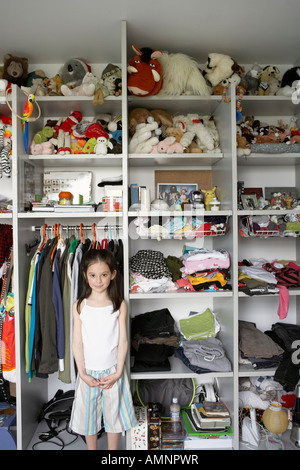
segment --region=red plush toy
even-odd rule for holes
[[[128,76],[128,90],[131,94],[139,96],[149,96],[157,94],[161,90],[163,81],[162,78],[162,67],[158,59],[162,54],[162,52],[158,50],[154,51],[147,47],[140,50],[133,44],[132,48],[136,52],[136,56],[131,59],[127,68]]]

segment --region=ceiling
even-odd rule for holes
[[[121,20],[127,20],[128,46],[128,59],[134,55],[130,45],[135,43],[139,48],[146,46],[170,52],[183,52],[193,57],[201,64],[205,63],[207,56],[210,52],[225,53],[236,59],[241,64],[250,64],[257,62],[262,65],[271,64],[287,64],[292,65],[300,61],[300,29],[299,25],[300,11],[300,0],[294,0],[153,0],[149,1],[137,0],[117,0],[102,2],[98,0],[53,0],[44,3],[39,0],[10,0],[6,4],[0,20],[0,60],[8,52],[29,59],[29,64],[62,64],[70,58],[79,57],[92,64],[114,62],[120,64]]]

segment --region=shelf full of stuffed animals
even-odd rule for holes
[[[251,154],[264,154],[273,157],[274,155],[285,154],[300,154],[300,129],[297,124],[297,118],[293,116],[289,119],[289,122],[284,122],[281,118],[276,125],[261,122],[259,119],[255,119],[252,115],[252,117],[247,117],[237,125],[237,157],[247,157]]]
[[[227,91],[231,84],[237,87],[242,95],[261,96],[280,96],[293,97],[297,100],[298,88],[300,93],[299,83],[300,70],[299,66],[292,67],[282,73],[274,64],[264,66],[254,63],[248,71],[230,55],[215,52],[209,53],[202,70],[194,58],[182,53],[170,53],[166,51],[154,50],[149,47],[139,48],[133,44],[133,56],[129,61],[127,69],[128,76],[127,83],[129,94],[140,97],[167,96],[186,96],[190,95],[199,96],[222,95],[225,100]]]
[[[30,147],[30,158],[41,158],[54,155],[63,156],[95,156],[118,155],[122,153],[122,120],[121,115],[113,116],[108,113],[97,114],[94,119],[90,120],[85,119],[80,111],[74,111],[67,117],[57,120],[47,120],[46,125],[33,135]]]
[[[219,134],[213,116],[209,115],[204,116],[194,113],[182,114],[173,115],[161,108],[153,109],[139,107],[132,109],[129,113],[128,121],[129,137],[129,154],[158,155],[164,154],[170,155],[181,154],[215,154],[220,156],[221,152]]]

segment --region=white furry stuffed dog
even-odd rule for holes
[[[159,93],[160,94],[175,95],[195,95],[206,96],[211,94],[211,90],[198,67],[196,61],[184,54],[180,53],[170,54],[165,51],[159,59],[158,59],[162,66],[163,70],[163,86]]]

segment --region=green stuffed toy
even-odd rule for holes
[[[48,140],[53,137],[54,131],[53,133],[53,128],[49,126],[45,126],[42,130],[35,134],[34,139],[35,144],[42,144],[40,143],[45,142]]]

